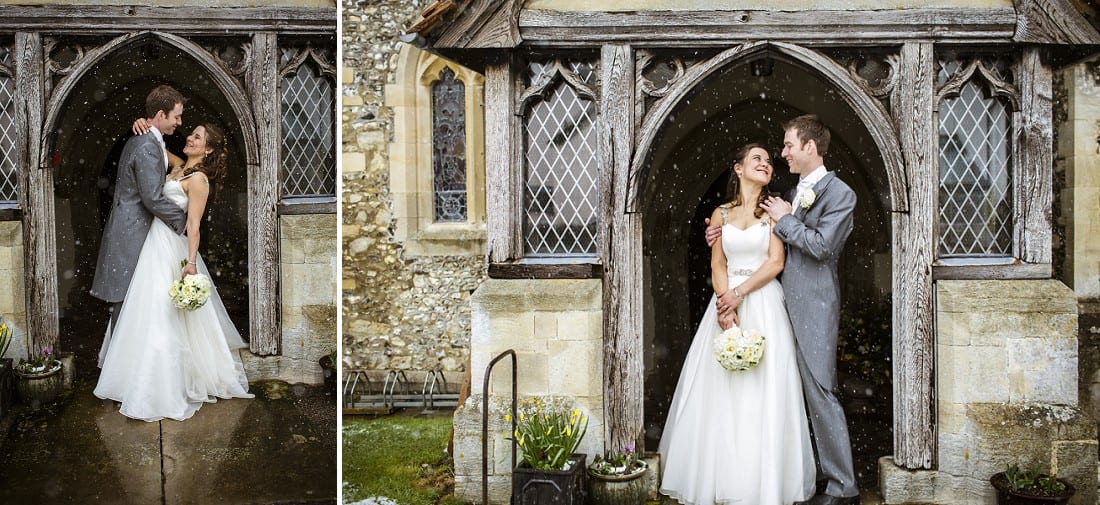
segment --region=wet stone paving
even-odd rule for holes
[[[321,387],[273,381],[253,383],[250,389],[257,398],[224,400],[205,405],[191,418],[182,422],[168,420],[157,422],[136,421],[118,414],[118,403],[94,397],[92,381],[78,380],[61,401],[34,411],[18,405],[0,420],[0,503],[23,504],[287,504],[336,504],[336,398]]]

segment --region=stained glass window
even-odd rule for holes
[[[444,68],[440,73],[439,80],[432,85],[433,145],[433,166],[434,222],[465,222],[467,218],[466,143],[465,116],[465,87],[463,82],[455,79],[455,74],[450,68]]]

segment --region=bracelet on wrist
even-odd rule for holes
[[[732,291],[733,291],[734,296],[735,296],[740,299],[744,300],[745,296],[739,292],[738,288],[734,287]]]

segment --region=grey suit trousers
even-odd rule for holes
[[[843,497],[855,496],[859,493],[856,485],[851,448],[846,419],[843,409],[834,392],[818,383],[803,358],[803,352],[796,352],[797,362],[802,379],[804,399],[807,404],[807,412],[810,422],[813,440],[819,456],[818,461],[820,474],[828,478],[828,484],[824,493],[832,496]]]

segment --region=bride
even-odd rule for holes
[[[219,398],[252,398],[238,350],[246,346],[229,318],[217,292],[213,288],[208,302],[192,312],[176,308],[168,294],[169,285],[183,275],[198,273],[210,275],[198,252],[201,222],[212,184],[218,182],[225,171],[226,158],[223,133],[214,125],[204,124],[196,127],[188,137],[184,149],[186,161],[169,153],[171,171],[164,182],[163,195],[187,211],[186,236],[181,236],[159,219],[155,219],[144,241],[121,311],[113,328],[109,328],[100,355],[101,374],[94,392],[96,396],[121,402],[120,413],[135,419],[154,421],[166,418],[180,420],[189,419],[205,402],[214,402]],[[148,129],[143,120],[135,122],[135,130]]]
[[[731,200],[715,209],[710,222],[723,225],[722,239],[712,245],[712,286],[715,294],[702,318],[681,371],[659,446],[664,474],[660,491],[684,504],[701,505],[728,503],[783,505],[811,497],[815,489],[815,469],[791,327],[784,304],[783,290],[776,278],[784,264],[783,242],[771,232],[773,224],[758,205],[768,193],[764,190],[774,172],[767,149],[758,144],[748,144],[737,151],[727,193]],[[713,339],[734,324],[767,337],[763,357],[757,366],[746,371],[729,372],[718,363],[712,350]],[[728,317],[717,315],[715,301],[721,295],[735,307]]]

